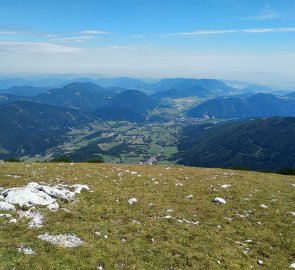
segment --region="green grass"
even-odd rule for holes
[[[16,224],[9,224],[5,218],[0,218],[0,269],[95,269],[100,264],[104,264],[106,269],[171,269],[247,269],[288,269],[289,265],[295,261],[295,238],[294,217],[286,213],[295,211],[294,199],[295,187],[290,186],[295,183],[295,177],[272,174],[263,174],[251,172],[214,169],[188,168],[175,166],[170,169],[159,166],[143,166],[100,164],[61,164],[47,163],[41,164],[5,163],[0,165],[0,185],[6,188],[23,185],[33,181],[53,184],[61,182],[67,184],[88,184],[92,192],[83,192],[78,196],[79,202],[72,204],[60,203],[73,213],[67,213],[61,210],[55,213],[45,209],[41,210],[47,220],[42,229],[28,229],[25,219]],[[84,240],[84,246],[71,249],[61,248],[39,240],[36,236],[46,232],[53,234],[72,233]],[[28,246],[38,252],[34,255],[24,255],[15,250],[22,245]],[[162,218],[167,215],[171,215],[175,218],[201,222],[198,226]],[[223,197],[228,202],[224,205],[216,205],[211,202],[214,197]],[[139,200],[136,205],[128,206],[127,199],[135,197]],[[253,211],[250,216],[244,218],[237,216],[249,210]],[[221,189],[221,184],[232,184],[230,189]],[[263,266],[256,265],[259,258],[265,262]],[[21,175],[20,179],[15,179],[6,175]],[[133,175],[125,170],[138,171],[138,175]],[[269,205],[267,209],[260,208],[260,204]],[[166,213],[166,209],[173,209],[175,213]],[[101,232],[102,237],[96,236],[94,232]],[[193,195],[192,200],[185,197],[189,195]],[[242,253],[249,247],[248,254]],[[121,243],[123,237],[128,241]],[[175,186],[180,182],[184,186]],[[254,240],[247,244],[245,240]],[[117,174],[123,174],[122,179]]]

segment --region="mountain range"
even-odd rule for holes
[[[157,82],[148,83],[130,78],[106,79],[100,81],[103,86],[97,84],[98,79],[88,79],[76,78],[74,81],[61,87],[48,89],[40,87],[21,86],[4,89],[0,96],[0,159],[11,157],[31,157],[48,154],[48,150],[61,154],[68,153],[73,160],[77,161],[95,158],[99,156],[117,157],[121,161],[120,152],[130,157],[140,154],[149,159],[149,149],[168,158],[177,151],[172,161],[185,165],[213,167],[244,167],[257,170],[275,170],[294,167],[293,161],[294,127],[293,118],[287,118],[295,115],[295,92],[282,96],[263,93],[237,95],[237,89],[217,80],[177,79],[164,79]],[[80,129],[82,142],[78,146],[72,141],[74,137],[70,133]],[[182,103],[186,102],[203,102],[195,106],[182,107]],[[124,130],[114,139],[112,134],[118,128]],[[127,89],[136,86],[145,91]],[[181,99],[187,97],[198,97],[197,101],[193,99]],[[69,151],[63,145],[71,145]],[[170,147],[165,153],[164,146]],[[139,134],[132,131],[139,129]],[[240,119],[237,121],[228,121],[233,119]],[[282,116],[279,118],[271,118],[275,116]],[[147,147],[143,150],[140,146]]]

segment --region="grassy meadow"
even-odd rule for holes
[[[44,182],[51,185],[62,183],[67,184],[87,184],[91,191],[84,191],[78,195],[75,203],[59,202],[61,207],[70,211],[60,210],[54,213],[43,207],[37,207],[46,219],[43,228],[36,229],[28,228],[28,220],[19,218],[17,212],[0,212],[10,214],[17,219],[17,223],[10,223],[8,218],[0,217],[0,269],[64,269],[98,269],[99,265],[105,269],[213,269],[289,269],[290,264],[295,262],[295,217],[290,213],[295,211],[295,177],[272,174],[264,174],[254,172],[182,167],[178,166],[147,166],[103,164],[7,163],[1,163],[0,168],[0,187],[6,188],[25,185],[30,182]],[[53,234],[74,234],[85,242],[82,246],[74,248],[64,248],[39,240],[37,236],[46,232]],[[31,247],[36,253],[32,255],[25,255],[16,250],[22,246]],[[216,197],[220,197],[226,200],[226,204],[216,204],[211,201]],[[128,199],[135,197],[139,201],[133,205],[128,204]],[[258,265],[258,260],[263,260],[263,265]],[[231,186],[227,188],[221,188],[226,184]],[[263,208],[261,204],[268,206]]]

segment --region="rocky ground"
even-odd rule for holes
[[[0,163],[0,269],[169,269],[295,269],[295,177],[261,173],[199,168],[148,166],[137,166],[102,164]]]

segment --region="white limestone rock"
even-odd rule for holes
[[[35,251],[29,247],[23,247],[23,246],[17,249],[17,251],[21,253],[23,253],[27,255],[31,255],[35,254]]]
[[[26,206],[28,207],[36,205],[48,206],[51,205],[49,208],[56,210],[57,207],[56,200],[60,199],[68,201],[72,201],[77,193],[78,194],[83,190],[90,190],[88,186],[86,185],[77,184],[72,186],[62,185],[57,185],[52,187],[47,185],[40,184],[32,182],[27,185],[28,186],[11,188],[3,191],[1,195],[7,203],[13,204],[17,204],[21,206]],[[72,188],[75,191],[71,191]]]
[[[213,202],[217,204],[226,204],[226,201],[222,198],[217,197],[213,199]]]
[[[86,185],[76,184],[69,187],[74,188],[74,192],[77,194],[80,194],[82,190],[85,190],[90,191],[90,187],[89,189],[88,185]]]
[[[38,236],[39,239],[62,247],[69,248],[77,247],[83,245],[83,241],[75,235],[67,234],[51,235],[47,233],[43,234]]]
[[[224,184],[220,186],[222,187],[220,188],[227,189],[231,187],[231,185],[229,184]]]
[[[0,214],[0,218],[3,217],[7,218],[11,218],[13,216],[10,214]]]
[[[2,202],[1,200],[0,205],[0,211],[14,211],[16,210],[15,206],[7,202]]]
[[[28,222],[29,228],[42,228],[43,226],[44,219],[43,215],[39,212],[38,211],[36,212],[32,211],[32,209],[31,209],[27,211],[18,211],[20,218],[25,218],[30,219],[30,220],[29,224]]]
[[[128,201],[129,204],[132,205],[136,204],[138,201],[136,198],[130,198]]]
[[[55,199],[54,199],[46,193],[28,185],[29,186],[22,187],[18,187],[5,190],[2,194],[5,198],[5,202],[12,204],[17,204],[22,207],[22,206],[26,206],[29,207],[35,205],[49,205],[55,202]]]
[[[49,210],[54,212],[58,210],[59,208],[59,204],[56,202],[52,204],[47,206],[47,207]]]

